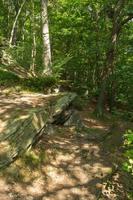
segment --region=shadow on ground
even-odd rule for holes
[[[29,147],[32,143],[32,140],[34,143],[34,139],[36,135],[44,126],[47,121],[48,115],[49,106],[51,98],[51,96],[50,95],[46,96],[39,94],[28,94],[24,93],[26,94],[19,94],[21,95],[16,94],[10,95],[1,95],[0,102],[0,168],[1,168],[9,163],[11,163],[13,159],[14,158],[21,152],[22,152]],[[52,95],[52,99],[54,100],[54,98]]]
[[[118,192],[116,193],[114,188],[109,187],[106,182],[106,178],[113,175],[112,174],[113,165],[119,156],[117,153],[117,143],[113,150],[103,148],[108,145],[107,141],[101,142],[91,141],[84,135],[78,135],[75,130],[75,127],[62,127],[54,126],[54,132],[46,136],[44,135],[39,142],[35,145],[33,149],[25,154],[19,159],[14,162],[10,167],[3,169],[0,173],[0,200],[72,200],[95,200],[100,199],[119,200],[125,200],[127,196],[122,184],[118,183],[121,178],[121,174],[117,172],[113,174],[114,180],[117,184]],[[27,108],[31,108],[34,104],[37,106],[42,104],[43,98],[36,98],[36,102],[24,96],[14,97],[14,101],[3,96],[0,100],[1,110],[0,117],[1,121],[5,122],[12,116],[8,113],[17,107],[20,109]],[[101,134],[102,132],[109,131],[110,124],[101,122],[83,113],[80,114],[82,118],[88,127],[95,132]],[[19,102],[22,97],[23,101]],[[103,194],[101,198],[101,190]],[[25,98],[27,99],[25,103]]]

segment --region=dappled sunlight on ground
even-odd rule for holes
[[[101,191],[107,193],[107,185],[102,182],[112,173],[113,161],[120,157],[116,152],[120,144],[117,141],[114,149],[117,133],[114,138],[109,144],[107,140],[100,142],[87,139],[86,135],[96,133],[101,136],[104,132],[108,133],[111,123],[107,122],[101,121],[90,115],[89,111],[87,110],[78,113],[85,124],[90,129],[90,133],[82,134],[78,134],[74,126],[70,127],[62,127],[54,126],[53,132],[47,135],[44,134],[31,151],[29,151],[23,155],[8,167],[0,172],[0,200],[97,200],[101,193]],[[0,134],[10,122],[10,118],[18,116],[18,118],[24,118],[30,109],[43,107],[48,105],[48,104],[52,97],[52,103],[55,100],[56,96],[35,94],[29,94],[25,93],[19,95],[15,94],[6,96],[1,94],[0,99]],[[107,194],[104,200],[118,200],[117,195],[111,190],[109,194]],[[120,179],[120,175],[114,176],[114,182]],[[122,196],[121,200],[126,200]],[[119,187],[124,187],[119,184]],[[121,192],[119,188],[119,193]]]
[[[99,130],[103,130],[107,131],[109,127],[109,124],[104,122],[104,123],[98,120],[99,119],[92,118],[94,117],[87,115],[90,113],[87,112],[86,114],[87,116],[86,117],[84,113],[84,116],[82,116],[84,120],[84,123],[90,128],[98,129]]]
[[[49,104],[51,97],[54,102],[54,97],[55,99],[57,95],[53,94],[53,95],[33,94],[34,93],[11,94],[2,94],[1,92],[0,97],[0,133],[5,130],[3,129],[11,122],[9,121],[17,118],[21,119],[25,117],[28,113],[29,115],[29,111],[36,108],[41,108],[47,107],[48,102]]]
[[[96,200],[100,190],[101,179],[111,172],[111,165],[104,154],[101,154],[100,146],[95,143],[89,143],[83,138],[77,138],[76,134],[67,128],[61,128],[55,127],[55,135],[45,136],[45,134],[33,151],[31,158],[25,157],[18,160],[6,171],[5,175],[7,187],[11,188],[5,192],[7,193],[11,193],[13,197],[9,199],[16,199],[15,194],[18,199],[34,199],[38,200],[42,199],[57,200],[62,200],[73,199],[71,200],[83,199],[87,200],[88,199]],[[38,159],[43,155],[42,160]],[[27,163],[26,159],[29,159]],[[3,177],[1,176],[1,177],[3,181]]]

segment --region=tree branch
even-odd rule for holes
[[[131,20],[133,19],[133,13],[128,16],[127,15],[127,19],[126,17],[121,23],[121,26],[123,26]]]

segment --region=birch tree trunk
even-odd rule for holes
[[[12,45],[15,32],[16,28],[17,21],[21,13],[23,7],[26,2],[26,0],[24,0],[19,9],[17,14],[16,15],[12,28],[9,41],[9,46],[11,46]]]
[[[41,0],[42,11],[41,16],[42,14],[42,30],[43,46],[43,61],[44,69],[43,73],[47,75],[52,73],[51,66],[51,53],[50,40],[49,31],[48,16],[47,6],[48,4],[48,0]]]
[[[31,20],[32,26],[32,37],[33,41],[32,46],[31,56],[32,62],[31,60],[30,70],[33,76],[35,76],[35,66],[36,52],[36,40],[35,25],[35,19],[34,6],[34,2],[35,1],[31,0],[32,12]]]

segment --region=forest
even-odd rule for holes
[[[1,0],[0,3],[0,200],[122,200],[133,200],[133,195],[133,74],[133,0],[98,0]]]

